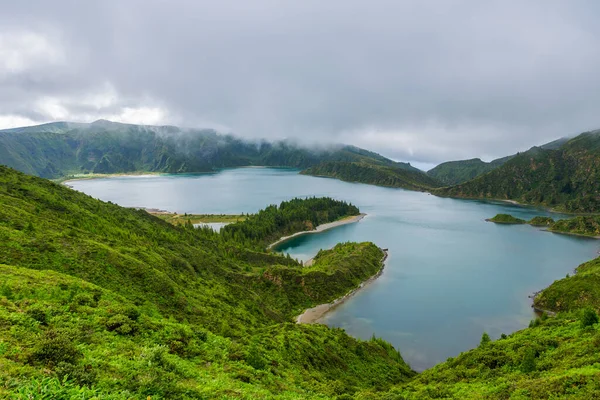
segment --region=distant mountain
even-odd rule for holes
[[[60,122],[0,131],[0,163],[29,174],[50,178],[56,178],[74,174],[89,173],[120,173],[143,172],[185,173],[210,171],[218,168],[257,165],[305,168],[325,162],[358,162],[376,165],[386,165],[395,168],[419,171],[406,164],[398,163],[372,152],[352,146],[341,145],[325,148],[307,148],[288,141],[269,142],[263,141],[245,141],[230,135],[223,135],[211,130],[183,129],[172,126],[148,126],[117,123],[100,119],[92,124]]]
[[[435,194],[454,197],[509,199],[531,204],[538,204],[569,212],[600,212],[600,130],[583,133],[570,140],[556,141],[540,147],[534,147],[527,151],[516,155],[499,167],[462,184],[436,190]]]
[[[496,159],[490,162],[485,162],[478,158],[456,161],[445,162],[428,171],[427,174],[448,186],[455,185],[466,182],[501,166],[509,160],[513,158],[515,155],[508,156]],[[568,138],[562,138],[541,146],[542,149],[551,150],[558,148],[569,140]]]

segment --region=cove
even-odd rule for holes
[[[320,248],[329,248],[342,241],[370,241],[390,251],[383,275],[323,317],[321,323],[344,328],[351,335],[366,339],[374,334],[392,343],[414,369],[421,370],[476,346],[485,330],[492,338],[524,328],[534,316],[528,296],[569,273],[581,263],[597,256],[600,241],[545,232],[528,225],[507,226],[484,222],[498,213],[507,213],[526,220],[538,215],[560,216],[541,209],[515,206],[507,203],[460,200],[441,198],[425,193],[343,182],[331,179],[299,175],[297,170],[265,168],[225,169],[213,174],[117,177],[67,182],[74,188],[97,198],[129,207],[159,208],[175,212],[233,214],[252,212],[294,197],[327,196],[352,202],[368,215],[359,222],[341,226],[317,234],[295,237],[276,248],[302,260],[312,258]]]

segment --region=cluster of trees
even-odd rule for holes
[[[354,205],[327,197],[317,198],[313,197],[305,199],[295,198],[291,200],[282,202],[279,206],[271,205],[255,214],[248,215],[244,221],[227,225],[221,230],[221,236],[227,240],[231,240],[237,243],[241,243],[248,247],[263,249],[280,238],[297,232],[313,230],[319,225],[335,221],[342,218],[359,214],[359,209]]]

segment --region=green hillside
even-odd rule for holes
[[[305,309],[340,297],[380,270],[383,252],[371,243],[349,243],[337,245],[307,269],[288,257],[249,250],[211,230],[172,225],[141,210],[128,209],[105,203],[54,183],[0,166],[0,320],[0,397],[21,392],[20,398],[41,398],[42,391],[51,392],[50,398],[91,398],[93,393],[101,393],[100,398],[288,398],[292,399],[333,397],[375,387],[382,391],[414,375],[396,350],[382,340],[360,341],[347,336],[342,330],[293,324],[295,316]],[[302,201],[294,201],[287,212],[274,214],[281,219],[302,208]]]
[[[511,158],[510,156],[489,162],[485,162],[478,158],[467,160],[445,162],[428,171],[426,174],[440,181],[446,185],[454,185],[465,182],[490,171],[502,165]]]
[[[600,393],[600,326],[597,322],[600,258],[580,266],[578,274],[556,282],[534,299],[537,308],[559,312],[557,316],[533,320],[530,327],[493,341],[484,333],[481,345],[416,376],[393,347],[378,338],[362,341],[349,337],[342,329],[292,323],[296,315],[309,307],[331,301],[353,289],[380,270],[383,251],[371,243],[344,243],[320,253],[311,267],[303,267],[291,258],[259,250],[272,234],[357,213],[355,206],[330,199],[290,200],[231,226],[240,226],[225,235],[187,225],[172,225],[141,210],[124,209],[50,182],[0,166],[0,358],[0,396],[19,399],[44,398],[153,399],[234,398],[331,399],[528,398],[596,398]],[[247,232],[259,232],[255,238],[247,236]]]
[[[222,135],[210,130],[183,129],[171,126],[149,126],[124,124],[101,120],[90,124],[61,122],[0,131],[0,163],[29,174],[49,178],[57,178],[75,174],[92,173],[99,174],[145,172],[184,173],[212,171],[217,168],[256,165],[306,168],[324,161],[349,162],[365,161],[383,165],[401,165],[374,153],[352,146],[336,146],[328,148],[307,148],[288,142],[245,141],[230,135]]]
[[[300,173],[315,176],[329,177],[351,182],[356,182],[383,186],[404,188],[414,190],[425,190],[440,186],[440,183],[435,179],[428,176],[423,172],[406,164],[402,165],[383,165],[364,161],[360,162],[324,162],[306,169]]]
[[[600,130],[581,134],[558,147],[552,146],[545,148],[535,147],[526,152],[518,154],[500,167],[465,183],[447,188],[438,189],[433,193],[443,196],[473,198],[508,199],[530,204],[537,204],[552,207],[566,212],[589,213],[600,213]]]
[[[456,161],[445,162],[428,171],[427,174],[448,186],[460,184],[468,181],[493,170],[503,165],[516,155],[508,156],[496,159],[490,162],[485,162],[478,158]],[[562,138],[540,146],[544,150],[553,150],[557,149],[569,140],[566,138]]]

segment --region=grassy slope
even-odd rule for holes
[[[9,391],[45,377],[57,378],[69,372],[75,381],[112,394],[125,390],[142,399],[147,395],[184,398],[221,397],[271,398],[277,394],[285,398],[310,398],[352,392],[375,385],[383,389],[413,374],[392,347],[379,341],[363,342],[350,338],[340,330],[300,326],[290,323],[303,309],[339,297],[378,270],[381,251],[372,244],[346,244],[331,251],[330,259],[305,270],[289,258],[247,250],[210,231],[173,226],[140,210],[127,209],[105,203],[53,183],[0,167],[0,263],[5,264],[0,269],[0,325],[0,362],[4,365],[0,390]],[[284,276],[295,284],[281,286],[272,277]],[[62,353],[73,355],[63,360]]]
[[[532,204],[539,204],[570,212],[600,212],[600,130],[582,134],[561,145],[558,149],[536,147],[526,152],[517,155],[500,167],[492,171],[465,183],[447,188],[438,189],[434,193],[438,195],[456,197],[510,199]]]

